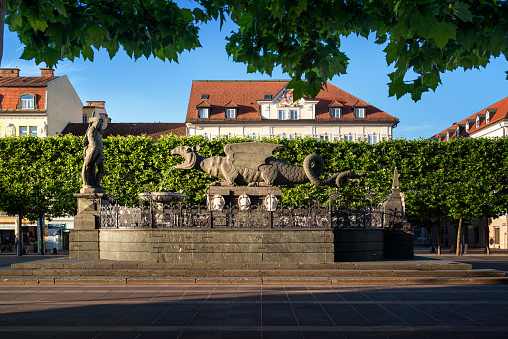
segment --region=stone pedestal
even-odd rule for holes
[[[74,219],[74,228],[70,234],[70,258],[77,259],[100,259],[99,244],[100,212],[100,207],[109,205],[109,196],[102,190],[86,189],[82,189],[80,193],[73,194],[77,198],[78,208],[78,212]]]
[[[392,188],[392,192],[386,201],[382,204],[383,218],[384,248],[384,258],[389,259],[414,259],[414,236],[412,231],[410,225],[404,222],[404,214],[405,212],[403,196],[400,191],[397,168],[395,167]]]
[[[251,205],[256,205],[258,204],[263,205],[265,197],[271,194],[273,194],[279,201],[282,194],[280,188],[276,187],[253,187],[231,186],[210,186],[210,188],[207,192],[211,198],[212,196],[218,195],[222,196],[225,200],[226,205],[238,206],[238,201],[239,197],[245,194],[249,197]]]

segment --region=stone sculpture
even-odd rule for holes
[[[95,116],[95,110],[89,120],[89,126],[85,135],[83,138],[82,143],[85,147],[83,152],[84,160],[82,171],[83,186],[81,189],[81,193],[97,192],[104,192],[104,188],[100,185],[104,171],[104,165],[103,144],[100,132],[103,124],[103,118]]]
[[[245,193],[243,193],[238,199],[238,205],[240,210],[243,211],[249,210],[251,203],[250,197]]]
[[[224,186],[246,185],[251,186],[266,186],[283,185],[290,186],[310,182],[319,186],[325,185],[335,182],[338,187],[346,187],[348,179],[357,178],[363,175],[349,172],[336,173],[326,179],[318,179],[324,169],[324,160],[317,154],[311,154],[306,157],[302,167],[295,166],[280,160],[273,158],[273,151],[282,145],[278,144],[251,142],[228,144],[223,148],[228,157],[204,157],[198,154],[201,146],[178,146],[171,151],[171,155],[178,155],[184,158],[184,163],[175,166],[179,169],[195,169],[200,170],[212,176],[225,180],[225,182],[214,184]]]

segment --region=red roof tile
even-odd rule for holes
[[[225,105],[232,101],[238,105],[238,111],[236,120],[245,121],[260,120],[258,100],[271,100],[265,99],[265,95],[270,94],[273,98],[287,85],[289,81],[278,80],[256,81],[206,81],[193,81],[187,114],[186,121],[218,121],[225,120]],[[359,99],[329,83],[317,96],[315,99],[320,101],[316,106],[316,120],[331,120],[328,108],[332,103],[343,106],[343,116],[335,121],[345,120],[390,121],[397,123],[398,119]],[[201,96],[204,92],[209,95],[208,102],[211,108],[211,113],[209,118],[205,119],[198,119],[198,111],[197,109],[202,101]],[[367,107],[366,118],[362,119],[355,119],[352,108],[356,106]]]
[[[102,134],[103,138],[106,138],[110,136],[137,136],[146,135],[156,141],[162,136],[172,134],[179,136],[186,136],[186,127],[184,123],[109,123],[106,129]],[[69,123],[61,134],[70,134],[78,136],[84,136],[89,125],[84,123]]]
[[[329,104],[328,107],[339,107],[343,106],[342,103],[339,102],[335,100]]]
[[[431,139],[439,138],[440,135],[445,135],[448,130],[452,131],[456,131],[457,125],[465,125],[468,120],[469,122],[469,132],[467,132],[461,130],[460,136],[465,136],[469,135],[474,132],[478,131],[488,126],[490,126],[503,119],[508,119],[508,96],[492,105],[451,126],[443,131],[432,136]],[[487,110],[491,110],[490,117],[490,122],[486,123],[485,117]],[[480,124],[477,129],[475,122],[477,117],[480,117]],[[450,139],[456,137],[456,133],[454,134],[450,133]]]

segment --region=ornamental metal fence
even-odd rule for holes
[[[153,204],[146,206],[133,207],[113,205],[102,207],[100,211],[101,228],[108,229],[124,229],[135,228],[158,229],[197,228],[208,229],[308,229],[344,228],[381,228],[383,221],[383,214],[379,207],[370,205],[358,206],[334,206],[315,203],[305,206],[292,206],[278,205],[274,211],[269,211],[262,205],[252,205],[245,211],[234,205],[225,205],[221,210],[211,210],[206,206],[177,203],[162,206]]]

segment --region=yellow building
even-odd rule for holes
[[[19,75],[19,69],[13,68],[1,68],[0,73],[0,137],[33,135],[41,137],[54,135],[61,132],[69,122],[82,122],[83,104],[66,76],[55,76],[52,69],[41,69],[40,77],[23,77]]]

